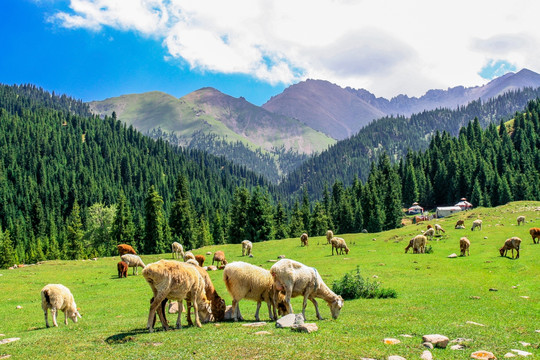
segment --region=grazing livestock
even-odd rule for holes
[[[518,226],[525,223],[525,216],[518,216],[517,219],[517,224]]]
[[[533,243],[535,244],[540,243],[540,228],[530,228],[529,232],[532,237]],[[534,240],[537,239],[538,239],[538,241]]]
[[[121,261],[117,263],[118,276],[119,278],[126,277],[127,277],[128,269],[128,265],[126,262],[122,261]]]
[[[435,228],[436,233],[439,234],[441,232],[445,233],[445,231],[440,224],[435,224],[434,228]]]
[[[330,308],[334,319],[338,318],[340,311],[344,304],[343,298],[332,291],[324,282],[318,271],[314,268],[290,259],[282,259],[276,263],[271,267],[270,272],[275,282],[275,286],[276,290],[285,292],[285,302],[288,313],[294,313],[290,302],[291,298],[302,295],[304,297],[302,314],[305,320],[305,310],[308,298],[313,303],[316,311],[317,319],[322,320],[318,307],[318,304],[315,298],[321,298],[325,300]]]
[[[221,268],[222,265],[226,265],[227,264],[227,260],[225,259],[225,255],[223,251],[216,251],[214,254],[212,262],[212,264],[213,266],[215,261],[218,268]]]
[[[143,268],[144,270],[145,266],[145,265],[140,257],[136,255],[129,254],[125,254],[121,256],[122,262],[123,260],[126,264],[127,262],[128,267],[133,267],[133,275],[138,275],[138,268],[139,266]]]
[[[427,230],[431,229],[434,227],[430,224],[427,225]]]
[[[160,260],[160,261],[150,264],[143,269],[142,273],[152,290],[154,299],[151,303],[148,319],[147,327],[152,333],[155,320],[155,315],[156,311],[165,330],[169,329],[162,306],[162,302],[166,299],[173,300],[178,300],[180,305],[185,298],[193,304],[195,315],[195,323],[197,327],[202,327],[200,319],[200,313],[207,314],[208,319],[210,315],[210,305],[205,296],[205,283],[204,279],[199,272],[196,266],[176,261],[166,260]],[[176,327],[181,329],[181,312],[179,312]]]
[[[199,266],[202,267],[203,267],[203,265],[205,261],[205,257],[202,255],[195,255],[195,259]]]
[[[408,253],[408,250],[413,247],[414,239],[411,239],[405,249],[405,253]]]
[[[426,236],[422,235],[417,235],[412,239],[413,241],[413,252],[414,254],[419,253],[425,253],[425,248],[427,241],[427,240]]]
[[[506,240],[502,248],[499,249],[500,253],[500,256],[506,256],[508,250],[512,250],[512,258],[514,258],[514,248],[517,252],[516,260],[517,259],[519,258],[519,254],[520,246],[522,240],[520,238],[516,237],[512,237],[512,238]]]
[[[234,321],[243,320],[239,307],[240,300],[245,299],[256,301],[257,305],[255,316],[256,321],[259,321],[259,312],[262,300],[267,303],[269,313],[269,317],[272,321],[276,319],[276,310],[271,311],[274,305],[274,281],[269,271],[260,267],[244,262],[232,262],[225,267],[223,274],[223,279],[228,291],[232,298],[232,317]]]
[[[332,255],[334,255],[334,249],[336,249],[336,255],[338,255],[338,249],[340,252],[342,255],[344,250],[347,255],[350,251],[346,244],[345,240],[341,238],[335,237],[331,239],[332,251]]]
[[[172,253],[173,259],[177,259],[184,258],[183,246],[179,243],[177,242],[173,242],[172,245]]]
[[[482,230],[482,220],[478,219],[476,220],[474,220],[472,226],[471,231],[474,231],[475,228],[479,228],[477,229]]]
[[[463,220],[459,220],[456,222],[455,229],[459,229],[464,228],[465,221]]]
[[[301,242],[301,246],[308,246],[308,237],[307,233],[303,233],[300,238]]]
[[[248,255],[248,256],[250,255],[252,250],[252,246],[253,246],[251,241],[247,240],[243,240],[241,244],[242,244],[242,256]]]
[[[467,255],[470,256],[469,250],[470,244],[470,240],[465,237],[462,237],[460,240],[460,248],[461,256],[465,256],[465,252],[467,252]]]
[[[433,238],[433,237],[435,233],[435,229],[433,228],[429,228],[431,229],[426,230],[423,235],[427,237]]]
[[[203,278],[205,285],[204,289],[207,300],[210,301],[211,308],[211,312],[212,316],[215,321],[219,321],[223,320],[226,307],[225,302],[218,294],[206,270],[197,264],[192,264],[193,260],[189,260],[187,263],[195,265],[197,270]],[[188,300],[187,312],[187,316],[188,324],[192,325],[190,314],[191,304]]]
[[[196,260],[194,255],[191,251],[187,251],[184,255],[183,257],[184,261],[185,262],[186,262],[191,259],[194,260]]]
[[[333,231],[332,230],[328,230],[326,234],[327,242],[327,244],[330,244],[330,240],[334,237]]]
[[[64,312],[65,318],[64,324],[68,325],[68,316],[73,322],[77,323],[78,318],[82,317],[79,313],[73,296],[69,289],[63,285],[59,284],[49,284],[41,289],[42,308],[44,312],[46,327],[49,328],[48,315],[48,311],[50,308],[54,326],[58,328],[57,319],[57,313],[59,310]]]
[[[131,254],[136,255],[136,251],[134,250],[132,246],[125,244],[119,244],[117,247],[120,256],[121,256],[125,254]]]

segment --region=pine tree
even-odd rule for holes
[[[278,202],[275,212],[274,216],[274,220],[275,234],[276,239],[283,239],[288,238],[288,234],[289,232],[287,224],[288,223],[287,219],[287,215],[283,206],[281,202]]]
[[[307,230],[310,228],[311,213],[309,199],[309,197],[306,186],[303,189],[302,201],[301,210],[302,211],[304,228]]]
[[[72,211],[70,216],[70,220],[67,227],[66,248],[66,255],[68,259],[72,260],[76,260],[81,258],[84,254],[84,244],[82,239],[84,234],[82,227],[82,222],[80,216],[80,209],[79,205],[76,200],[73,205]]]
[[[200,217],[196,228],[194,237],[195,241],[194,244],[194,248],[200,248],[204,246],[207,246],[213,243],[212,235],[210,231],[210,227],[208,221],[207,222],[204,212]]]
[[[310,231],[311,236],[320,236],[325,235],[327,230],[329,229],[328,224],[328,218],[325,211],[324,207],[320,202],[316,202],[312,213],[310,222],[311,226]]]
[[[299,204],[297,200],[295,200],[292,211],[291,212],[289,228],[289,237],[299,237],[303,233],[307,231],[304,226],[303,219],[303,215],[300,209]]]
[[[130,245],[136,249],[137,247],[134,240],[135,228],[132,217],[129,205],[127,203],[126,196],[122,193],[120,196],[116,209],[116,213],[111,227],[112,252],[117,245],[122,244],[126,244]]]
[[[224,224],[220,209],[217,209],[214,215],[214,219],[211,223],[211,230],[213,241],[216,244],[224,244],[225,242]]]
[[[418,186],[414,169],[411,163],[408,163],[405,168],[405,172],[403,182],[403,187],[402,191],[403,201],[404,205],[409,206],[415,202],[419,201],[419,195]]]
[[[144,242],[144,253],[149,254],[159,254],[165,252],[165,241],[163,231],[164,221],[164,217],[162,209],[163,203],[163,199],[158,193],[153,185],[148,190],[145,200],[145,235],[143,240]]]
[[[248,222],[248,213],[249,199],[250,195],[248,191],[245,187],[238,187],[235,191],[232,203],[229,210],[229,228],[228,232],[229,236],[229,242],[239,244],[248,236],[247,230]]]
[[[1,234],[0,243],[0,268],[7,268],[12,266],[17,263],[17,259],[11,238],[10,232],[7,229],[3,234],[0,228],[0,236]]]
[[[256,187],[253,192],[250,200],[247,215],[248,213],[248,222],[247,231],[250,241],[256,242],[268,240],[273,237],[273,217],[272,208],[267,193],[263,193],[260,187]]]
[[[177,179],[175,193],[175,199],[172,205],[169,219],[169,223],[173,237],[182,240],[187,248],[192,248],[195,244],[190,244],[193,234],[194,221],[193,216],[193,207],[189,190],[189,185],[187,179],[181,174],[179,174]]]

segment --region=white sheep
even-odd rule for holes
[[[477,229],[482,230],[482,220],[480,219],[478,219],[473,221],[471,231],[474,231],[475,228],[479,228]]]
[[[145,266],[145,265],[141,258],[139,256],[131,254],[125,254],[121,256],[122,262],[123,260],[126,264],[127,262],[128,267],[133,267],[133,275],[138,275],[138,268],[139,266],[143,268],[144,270]]]
[[[235,321],[239,320],[243,320],[239,307],[240,300],[245,299],[257,301],[257,306],[255,316],[256,321],[259,321],[259,312],[262,300],[267,303],[270,320],[276,319],[276,314],[275,307],[272,312],[272,306],[274,306],[274,281],[269,271],[260,267],[244,262],[231,262],[225,268],[223,274],[223,278],[228,291],[232,298],[232,317]]]
[[[423,234],[424,236],[428,237],[433,238],[433,237],[435,233],[435,229],[434,228],[430,228],[426,230]]]
[[[169,329],[161,304],[165,299],[174,300],[178,300],[179,304],[185,299],[191,302],[194,308],[196,327],[202,327],[200,318],[203,314],[206,319],[210,319],[210,304],[205,295],[205,281],[197,269],[197,265],[193,265],[171,260],[162,260],[150,264],[143,269],[142,273],[152,290],[154,296],[150,307],[147,326],[149,333],[153,331],[156,309],[161,322],[165,330]],[[179,312],[176,324],[176,328],[181,328],[181,312]]]
[[[413,253],[425,253],[425,248],[427,241],[427,240],[426,236],[422,235],[417,235],[412,239],[413,241]]]
[[[302,314],[305,320],[305,310],[308,298],[314,305],[318,319],[322,320],[315,298],[322,298],[327,302],[331,310],[332,316],[335,320],[339,315],[340,311],[344,304],[343,298],[332,291],[324,282],[316,269],[290,259],[282,259],[276,263],[271,267],[270,272],[275,282],[276,291],[285,291],[285,303],[288,313],[293,313],[290,298],[302,295],[304,297]]]
[[[243,240],[241,244],[242,244],[242,256],[248,255],[248,256],[250,255],[252,250],[252,246],[253,246],[251,241],[247,240]]]
[[[434,227],[437,234],[438,234],[442,231],[444,234],[445,232],[445,231],[440,224],[435,224]]]
[[[517,224],[518,226],[525,223],[525,216],[521,215],[523,216],[518,216],[517,219]]]
[[[67,325],[68,321],[68,317],[77,324],[77,319],[82,317],[78,311],[73,295],[68,288],[60,284],[49,284],[41,289],[42,308],[44,312],[46,327],[49,328],[48,315],[48,309],[50,309],[52,316],[54,326],[58,328],[57,319],[57,311],[60,310],[64,312],[65,316],[65,324]]]
[[[173,242],[172,245],[172,253],[173,259],[176,258],[183,258],[184,256],[183,246],[179,243],[177,242]]]
[[[328,230],[326,234],[327,242],[327,244],[330,244],[331,239],[334,237],[333,231],[332,230]]]
[[[468,238],[464,237],[460,238],[460,248],[461,256],[465,256],[465,252],[467,252],[467,255],[470,256],[469,250],[470,246],[470,241]]]
[[[190,259],[196,260],[195,256],[191,251],[187,251],[183,256],[184,263],[185,262],[186,262]]]
[[[346,254],[348,254],[350,251],[346,244],[345,240],[341,238],[335,237],[331,239],[330,242],[332,246],[332,254],[333,256],[334,248],[336,249],[336,255],[338,255],[338,251],[340,251],[340,254],[343,254],[344,249]]]

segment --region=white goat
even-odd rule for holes
[[[324,282],[316,269],[290,259],[282,259],[273,265],[269,271],[274,279],[276,290],[285,292],[285,305],[289,313],[293,313],[290,298],[302,295],[304,297],[302,314],[305,320],[305,309],[307,305],[308,298],[314,305],[318,319],[322,320],[315,298],[322,298],[327,302],[331,310],[332,316],[335,320],[339,315],[340,311],[344,304],[343,298],[332,291]]]
[[[184,256],[183,247],[180,243],[176,242],[173,242],[172,245],[172,253],[173,259],[176,258],[176,259],[185,257]]]
[[[252,250],[252,246],[253,246],[251,241],[247,240],[243,240],[241,244],[242,244],[242,256],[248,255],[248,256],[250,255]]]
[[[59,284],[48,284],[41,290],[42,308],[44,312],[46,327],[49,328],[48,315],[48,309],[50,309],[52,316],[54,326],[57,327],[57,311],[60,310],[64,312],[65,316],[65,324],[67,325],[68,321],[68,317],[77,324],[78,318],[82,317],[79,313],[73,296],[69,289],[63,285]]]
[[[479,228],[477,229],[482,230],[482,220],[480,219],[478,219],[473,221],[471,231],[474,231],[475,228]]]
[[[123,260],[126,264],[127,262],[128,267],[133,267],[133,275],[137,274],[138,276],[138,268],[139,266],[143,268],[144,270],[145,266],[145,265],[141,258],[139,256],[131,254],[125,254],[121,256],[122,262]]]

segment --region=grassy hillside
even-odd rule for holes
[[[358,267],[364,277],[381,282],[383,287],[395,289],[399,296],[395,299],[346,301],[338,319],[333,321],[323,300],[319,301],[323,321],[317,321],[311,302],[306,309],[307,322],[316,322],[320,331],[310,334],[302,334],[276,328],[271,321],[261,328],[247,328],[238,323],[205,324],[201,329],[193,327],[167,332],[160,331],[150,334],[145,330],[151,291],[141,275],[118,279],[116,273],[118,257],[101,258],[96,261],[57,261],[1,272],[0,317],[4,320],[0,326],[1,338],[21,337],[20,341],[0,346],[0,354],[9,354],[16,358],[71,358],[94,359],[182,358],[265,359],[288,358],[350,359],[363,357],[381,359],[395,354],[410,359],[418,358],[424,350],[421,339],[422,335],[436,333],[446,335],[451,339],[466,338],[466,350],[432,349],[434,359],[467,359],[474,350],[491,350],[499,359],[512,349],[521,349],[540,356],[540,309],[540,245],[533,245],[527,229],[540,226],[540,202],[517,202],[491,209],[481,208],[436,221],[446,229],[447,233],[428,243],[434,248],[431,254],[403,254],[409,239],[425,228],[425,224],[411,225],[384,233],[343,235],[352,251],[347,256],[330,256],[331,249],[323,237],[310,238],[310,247],[300,247],[300,239],[288,239],[254,244],[254,258],[242,258],[240,245],[223,245],[195,250],[196,254],[223,249],[229,261],[247,261],[268,269],[273,263],[266,261],[281,254],[317,268],[327,284]],[[72,290],[83,317],[78,323],[46,329],[40,305],[39,290],[47,283],[62,283]],[[505,239],[516,235],[523,239],[520,260],[500,257],[498,251]],[[463,235],[471,240],[471,257],[449,259],[448,254],[459,253],[459,239]],[[209,273],[218,292],[225,297],[227,304],[232,303],[222,280],[222,270]],[[240,306],[247,321],[252,322],[256,303],[242,300]],[[477,218],[484,219],[483,231],[470,232],[471,222]],[[396,345],[383,345],[384,337],[395,337],[402,341]],[[456,219],[465,219],[466,230],[453,230]],[[142,256],[147,264],[171,254]],[[516,227],[517,215],[526,215],[526,226]],[[293,304],[295,312],[301,312],[301,298],[295,298]],[[264,304],[261,310],[261,319],[269,321]],[[270,331],[270,335],[254,335],[261,330]],[[169,323],[174,323],[177,315],[168,315]],[[524,341],[533,345],[524,348],[518,341]],[[467,324],[469,320],[486,326]],[[410,339],[399,334],[410,334]]]

